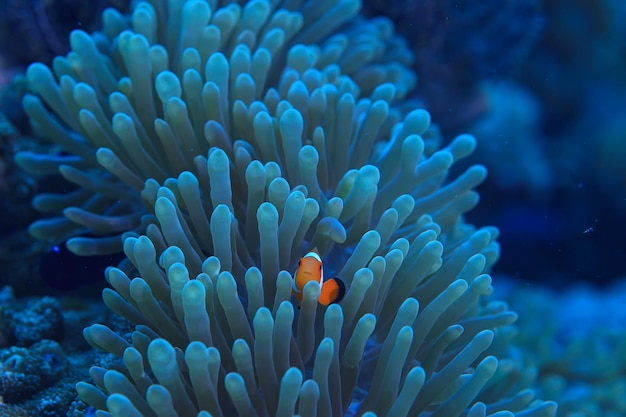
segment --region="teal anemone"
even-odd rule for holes
[[[386,19],[363,20],[358,0],[256,0],[245,2],[191,0],[139,1],[130,17],[107,9],[102,33],[73,32],[69,55],[55,59],[51,69],[38,63],[28,69],[28,78],[36,93],[23,100],[36,131],[65,151],[56,155],[19,154],[17,160],[25,169],[45,175],[57,171],[80,188],[67,195],[39,195],[34,205],[47,212],[64,214],[34,223],[30,231],[44,239],[70,238],[68,248],[79,254],[106,253],[122,247],[130,263],[123,268],[109,268],[103,298],[108,307],[137,326],[128,341],[101,324],[85,329],[87,342],[122,359],[115,366],[91,368],[92,383],[78,383],[77,393],[102,416],[446,416],[554,416],[556,404],[534,399],[531,380],[500,364],[496,356],[517,316],[503,303],[486,299],[492,292],[489,270],[499,256],[496,228],[475,229],[461,217],[479,202],[475,188],[487,174],[482,166],[472,166],[453,179],[447,178],[451,166],[474,150],[475,140],[463,134],[442,149],[427,112],[404,99],[416,81],[408,66],[413,58]],[[317,303],[320,287],[315,281],[305,285],[301,307],[292,298],[292,273],[300,256],[315,246],[323,257],[325,273],[343,279],[348,290],[341,302],[324,308]]]

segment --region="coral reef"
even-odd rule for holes
[[[541,141],[541,133],[538,128],[540,115],[539,104],[534,96],[526,90],[512,83],[503,81],[484,81],[481,90],[484,95],[488,108],[488,112],[473,123],[469,131],[479,139],[481,160],[487,161],[489,171],[500,189],[524,189],[530,194],[538,196],[549,191],[553,185],[554,177],[553,168],[548,162],[545,146]]]
[[[8,404],[4,404],[1,400],[0,403],[0,412],[3,417],[28,417],[27,411],[18,406]]]
[[[43,338],[36,340],[30,340],[30,347],[4,346],[0,351],[0,398],[0,416],[30,416],[53,417],[69,415],[76,417],[89,416],[90,408],[79,399],[74,387],[77,382],[88,377],[88,368],[93,364],[111,364],[111,359],[103,355],[99,357],[82,337],[82,328],[96,321],[104,321],[122,334],[128,326],[125,321],[110,319],[101,301],[72,298],[65,298],[51,302],[50,297],[15,299],[11,287],[4,287],[0,292],[0,304],[5,311],[9,311],[16,316],[30,317],[35,327],[44,324],[46,314],[51,308],[38,308],[40,316],[35,316],[30,306],[48,306],[53,308],[56,314],[60,309],[64,318],[58,325],[55,341],[44,339],[42,331],[34,331],[30,335],[31,339],[38,336]]]
[[[22,346],[27,347],[38,341],[45,339],[60,341],[63,337],[64,324],[60,306],[57,300],[51,297],[43,297],[29,302],[25,307],[15,305],[15,303],[7,303],[0,306],[0,329],[2,329],[3,339],[6,341],[5,346],[9,343],[15,346]]]
[[[491,141],[500,145],[500,138],[512,138],[503,145],[503,154],[494,153],[490,158],[486,152],[481,160],[493,174],[499,170],[503,175],[490,175],[481,191],[482,197],[492,203],[487,207],[482,205],[470,217],[476,223],[488,221],[498,226],[502,232],[501,244],[517,249],[505,251],[496,270],[506,274],[565,288],[576,282],[588,282],[600,286],[621,278],[624,272],[622,258],[626,240],[624,233],[615,233],[615,225],[621,223],[624,216],[625,189],[626,178],[623,140],[626,130],[623,116],[626,111],[626,78],[622,69],[626,64],[626,38],[622,22],[626,17],[624,2],[609,0],[543,0],[541,9],[545,26],[533,48],[514,73],[499,81],[513,86],[532,99],[526,106],[516,95],[503,95],[510,102],[518,102],[518,110],[538,114],[533,124],[520,125],[508,122],[504,116],[510,107],[494,99],[487,121],[503,121],[492,128],[499,136],[479,136],[479,156]],[[547,161],[550,177],[536,175],[545,171],[543,161]],[[540,161],[533,175],[519,175],[535,167],[536,161]],[[521,153],[513,151],[520,143],[527,144]],[[466,131],[480,135],[479,131],[467,126]],[[517,176],[518,182],[502,181]]]
[[[524,312],[517,324],[518,328],[513,339],[518,348],[514,356],[521,366],[532,364],[538,370],[538,390],[543,397],[559,401],[559,416],[568,417],[581,416],[598,417],[603,416],[617,417],[626,414],[625,392],[626,382],[626,336],[623,330],[626,323],[626,316],[624,307],[625,283],[616,284],[604,292],[587,285],[571,285],[565,290],[557,292],[545,286],[528,286],[513,280],[503,278],[496,292],[514,308]]]
[[[362,19],[358,1],[164,1],[138,2],[129,17],[107,8],[101,33],[72,32],[70,54],[55,59],[51,68],[39,63],[30,66],[26,75],[35,94],[24,97],[24,106],[36,132],[59,148],[58,154],[22,152],[15,157],[19,165],[35,175],[59,173],[79,187],[67,194],[37,195],[34,206],[53,215],[32,225],[30,231],[42,239],[68,240],[68,248],[78,254],[110,253],[123,248],[128,263],[107,269],[103,300],[109,308],[136,326],[128,338],[99,323],[84,330],[90,345],[121,358],[117,364],[91,367],[92,383],[77,383],[78,396],[106,416],[207,415],[398,416],[480,416],[517,413],[533,417],[554,416],[557,404],[535,399],[531,380],[501,367],[495,354],[506,347],[507,328],[518,318],[504,303],[486,300],[493,290],[488,272],[499,256],[498,231],[492,227],[476,228],[464,222],[462,216],[479,202],[475,188],[487,175],[483,166],[471,166],[457,176],[449,176],[451,167],[474,151],[475,139],[461,134],[442,149],[428,113],[405,99],[416,81],[409,68],[413,57],[386,19]],[[300,256],[315,247],[323,259],[325,272],[346,284],[346,298],[325,308],[317,303],[321,286],[313,280],[304,287],[300,309],[292,298],[292,273]],[[493,377],[507,381],[506,388],[491,383]]]
[[[58,381],[64,373],[68,364],[62,348],[56,341],[45,340],[36,343],[29,348],[11,347],[0,350],[0,395],[7,403],[15,403],[20,402]]]

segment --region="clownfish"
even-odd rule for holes
[[[323,266],[321,258],[316,248],[315,248],[299,260],[293,281],[293,290],[299,303],[302,301],[302,293],[303,289],[308,282],[314,280],[320,284],[321,290],[318,302],[326,306],[341,301],[345,293],[345,285],[339,278],[331,278],[325,281],[323,275]]]

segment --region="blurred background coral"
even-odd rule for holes
[[[393,19],[400,33],[407,37],[417,57],[415,68],[419,78],[415,96],[423,100],[445,136],[464,131],[474,133],[480,143],[472,161],[487,165],[490,175],[479,189],[482,203],[467,217],[475,223],[497,225],[502,231],[500,241],[505,249],[494,271],[526,281],[536,281],[560,288],[575,281],[600,286],[623,277],[626,236],[622,227],[626,204],[626,54],[626,4],[618,0],[490,0],[479,2],[445,0],[365,1],[365,13],[386,15]]]

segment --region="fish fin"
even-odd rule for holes
[[[323,283],[320,294],[318,302],[323,305],[329,305],[333,303],[337,303],[341,301],[345,294],[345,285],[341,279],[337,278],[330,278]]]

